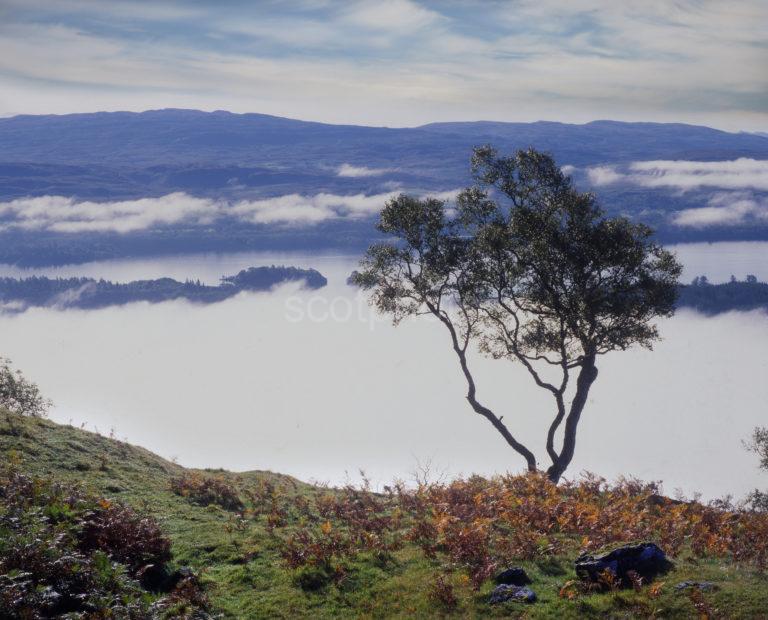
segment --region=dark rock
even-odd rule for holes
[[[192,568],[186,567],[181,567],[171,573],[166,566],[162,564],[156,565],[149,565],[143,568],[139,573],[140,583],[144,588],[153,592],[169,592],[175,589],[178,584],[187,579],[195,578],[195,574]]]
[[[519,586],[524,586],[532,583],[531,579],[528,576],[523,568],[519,567],[513,567],[503,571],[496,576],[495,581],[498,584],[512,585]]]
[[[636,545],[628,545],[615,549],[608,553],[596,556],[583,554],[575,562],[576,574],[584,581],[594,583],[602,583],[601,576],[607,571],[619,580],[619,585],[630,588],[633,584],[633,576],[641,577],[644,584],[651,581],[658,575],[665,573],[674,566],[667,558],[663,550],[653,543],[643,543]]]
[[[495,587],[491,594],[489,601],[490,604],[498,604],[512,600],[519,602],[532,603],[536,601],[536,594],[528,587],[504,584]]]
[[[177,585],[181,582],[188,579],[192,579],[196,577],[194,570],[192,568],[183,566],[179,568],[169,575],[168,576],[164,584],[164,591],[169,592],[176,588]]]
[[[682,501],[674,499],[658,494],[650,494],[647,499],[647,503],[651,506],[664,507],[672,505],[680,505],[686,503]]]
[[[169,577],[168,570],[164,564],[149,564],[140,569],[137,574],[142,587],[153,592],[167,591],[165,585]]]
[[[704,582],[690,581],[684,581],[674,586],[675,591],[679,592],[691,589],[697,589],[703,591],[711,591],[717,589],[717,585],[711,582],[703,581]]]

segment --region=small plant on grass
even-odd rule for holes
[[[429,599],[449,611],[455,610],[458,605],[458,599],[455,593],[454,587],[450,580],[449,576],[440,574],[435,578],[430,587],[429,594]]]
[[[353,543],[348,536],[332,526],[331,522],[325,522],[320,527],[312,528],[299,528],[284,540],[280,553],[284,561],[289,568],[296,569],[312,568],[316,577],[322,573],[328,580],[341,581],[346,573],[344,562],[357,554]]]
[[[187,498],[194,503],[204,506],[216,505],[226,510],[238,512],[244,510],[244,505],[238,494],[237,490],[223,478],[203,475],[198,473],[186,473],[181,476],[171,478],[171,490],[176,494]]]
[[[701,620],[710,620],[718,617],[717,610],[711,606],[700,589],[698,588],[691,588],[688,594],[689,599]]]
[[[288,520],[289,510],[291,503],[284,489],[268,480],[260,480],[256,488],[246,489],[245,493],[251,504],[251,513],[255,516],[266,515],[266,529],[273,534],[275,529],[285,526]],[[300,511],[309,509],[304,500],[295,506]]]

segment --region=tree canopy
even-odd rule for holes
[[[546,439],[550,479],[558,480],[573,458],[577,426],[591,386],[597,376],[596,356],[637,345],[650,348],[659,335],[652,319],[673,314],[680,267],[672,254],[653,242],[651,228],[622,217],[606,217],[591,193],[578,192],[550,155],[529,149],[504,157],[488,146],[475,149],[471,160],[475,184],[459,193],[453,206],[434,198],[419,198],[402,194],[386,203],[377,228],[392,240],[371,245],[352,281],[372,293],[372,303],[397,323],[407,317],[432,314],[446,327],[468,387],[467,399],[475,412],[488,419],[513,449],[523,456],[530,471],[539,469],[535,454],[521,443],[502,419],[480,402],[467,353],[473,344],[485,355],[520,363],[538,386],[552,394],[555,408]]]

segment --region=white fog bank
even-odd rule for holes
[[[250,264],[284,263],[316,267],[330,278],[329,287],[312,293],[287,286],[273,293],[243,295],[208,307],[179,302],[151,305],[143,303],[95,311],[37,309],[0,318],[3,351],[57,403],[51,418],[110,432],[190,466],[272,470],[339,484],[362,467],[378,482],[409,476],[420,462],[448,475],[518,471],[522,462],[484,420],[472,413],[465,401],[462,378],[441,326],[421,320],[395,328],[371,313],[362,298],[343,282],[355,262],[348,257],[318,257],[228,255],[95,264],[46,271],[63,275],[69,272],[124,280],[165,275],[213,280]],[[653,352],[637,350],[605,356],[581,426],[577,454],[569,474],[590,470],[611,478],[624,474],[664,481],[666,490],[702,491],[708,497],[732,493],[738,497],[768,481],[741,444],[755,425],[766,424],[768,315],[759,312],[726,314],[710,319],[685,310],[661,325],[664,338]],[[524,370],[510,363],[475,359],[481,399],[504,416],[511,429],[543,456],[543,430],[552,412],[548,397],[532,385]],[[685,247],[691,257],[703,248]]]

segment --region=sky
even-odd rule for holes
[[[167,107],[256,112],[327,122],[410,127],[433,121],[471,120],[588,122],[597,119],[685,122],[731,130],[768,131],[768,3],[764,0],[652,0],[631,3],[612,0],[540,0],[484,1],[369,0],[221,1],[0,0],[0,115],[158,109]]]

